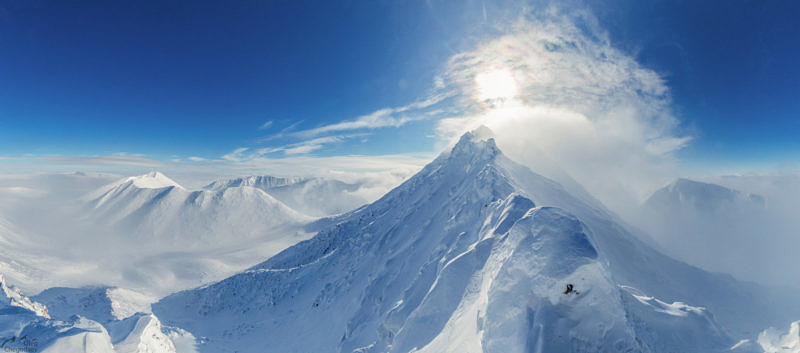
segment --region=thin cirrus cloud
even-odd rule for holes
[[[113,155],[81,157],[71,156],[44,156],[35,158],[35,159],[52,163],[67,165],[104,166],[124,166],[147,167],[156,167],[165,166],[164,162],[157,161],[140,155],[120,154],[111,154]]]
[[[428,96],[423,99],[404,106],[382,108],[365,115],[352,119],[308,129],[291,132],[288,135],[299,138],[309,138],[331,133],[361,130],[366,130],[389,127],[401,127],[411,122],[430,118],[431,114],[425,114],[424,110],[434,106],[452,96],[452,93],[440,91]]]
[[[271,121],[267,121],[260,126],[259,128],[260,130],[264,130],[268,129],[273,125],[273,121],[269,120]]]
[[[284,138],[296,139],[300,141],[278,146],[260,148],[255,150],[251,157],[272,153],[281,152],[287,156],[295,156],[314,152],[323,149],[329,145],[338,143],[358,137],[368,136],[369,132],[362,132],[354,133],[354,131],[366,131],[381,128],[392,127],[396,128],[401,127],[410,122],[429,119],[440,111],[425,111],[429,108],[448,98],[450,94],[444,93],[438,93],[404,106],[379,109],[371,113],[353,119],[303,130],[295,130],[300,122],[296,122],[275,134],[258,139],[256,143],[264,143]],[[241,148],[221,157],[230,160],[241,160],[246,157],[243,153],[247,150]]]
[[[224,155],[221,157],[223,160],[232,161],[238,161],[242,160],[245,156],[245,152],[249,150],[251,148],[245,147],[240,147],[229,153]]]
[[[295,156],[310,153],[321,149],[328,145],[343,142],[358,137],[363,137],[369,135],[368,133],[355,133],[353,134],[344,134],[314,138],[284,145],[275,147],[268,147],[253,149],[246,147],[237,148],[231,152],[222,156],[221,159],[232,162],[240,162],[256,158],[275,153],[282,153],[287,156]]]
[[[254,150],[248,157],[259,157],[270,154],[280,152],[289,156],[293,156],[310,153],[321,149],[328,145],[333,144],[340,143],[353,138],[368,136],[368,133],[352,133],[350,134],[344,134],[321,137],[305,140],[276,147],[267,147]],[[248,148],[240,148],[227,155],[229,158],[222,157],[223,159],[234,160],[243,160],[245,156],[244,153]]]

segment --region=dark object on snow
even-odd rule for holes
[[[574,288],[573,284],[567,284],[566,289],[564,293],[566,295],[572,293],[573,293],[576,295],[580,294],[579,293],[576,289],[575,291]]]

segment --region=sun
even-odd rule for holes
[[[507,70],[493,70],[478,74],[475,77],[475,81],[477,88],[477,98],[482,101],[498,99],[509,99],[515,97],[517,94],[517,84],[511,72]]]

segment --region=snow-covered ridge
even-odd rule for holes
[[[724,351],[771,323],[800,315],[798,306],[776,309],[783,300],[765,297],[758,289],[725,276],[714,275],[666,257],[639,241],[604,210],[569,194],[563,187],[506,158],[483,132],[465,134],[455,146],[376,202],[337,217],[314,237],[285,250],[253,268],[219,282],[168,296],[152,306],[155,313],[167,323],[207,338],[200,351],[285,352],[531,352],[565,351],[596,352],[667,352]]]
[[[295,184],[307,180],[306,178],[296,177],[283,177],[265,176],[251,176],[215,181],[203,187],[205,189],[215,190],[230,187],[235,187],[246,186],[255,187],[263,190],[275,187],[285,186]]]
[[[127,318],[137,313],[151,313],[150,304],[157,299],[128,289],[116,287],[95,287],[73,288],[54,287],[46,290],[33,297],[36,301],[46,304],[52,317],[59,320],[67,320],[74,315],[79,315],[101,323]]]
[[[83,307],[57,307],[52,318],[48,313],[48,307],[23,295],[20,290],[5,283],[0,273],[0,298],[5,298],[0,304],[0,337],[2,337],[2,348],[6,351],[59,353],[65,352],[104,353],[177,353],[173,338],[180,340],[185,337],[194,338],[180,329],[170,329],[163,327],[158,319],[152,314],[139,312],[123,317],[101,317],[99,322],[82,315],[97,317],[97,293],[96,289],[54,289],[61,292],[73,291],[74,304],[80,303]],[[111,293],[116,290],[105,290],[104,294],[107,298],[123,296],[132,297],[131,292]],[[184,352],[190,352],[194,350],[190,347],[184,347]],[[48,294],[39,294],[43,298],[47,298]]]
[[[0,297],[3,302],[0,305],[4,305],[23,308],[29,310],[38,316],[49,319],[48,308],[43,304],[33,301],[22,293],[19,289],[13,286],[9,286],[6,282],[4,276],[0,274],[0,292]]]
[[[203,188],[209,190],[219,190],[234,187],[251,187],[259,189],[280,201],[289,207],[303,214],[314,217],[330,216],[352,210],[366,203],[366,199],[356,193],[362,185],[347,183],[337,180],[316,177],[310,178],[292,177],[250,176],[240,178],[216,181]]]

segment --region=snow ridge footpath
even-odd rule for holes
[[[739,283],[729,277],[711,274],[672,259],[648,247],[621,225],[603,207],[573,196],[561,186],[504,157],[486,128],[462,136],[458,143],[400,186],[373,203],[330,220],[330,225],[312,238],[287,249],[251,269],[212,284],[168,296],[153,305],[153,311],[169,325],[181,327],[204,340],[198,349],[208,352],[636,352],[726,352],[740,340],[791,317],[800,317],[800,308],[778,294],[770,296],[758,286]]]

